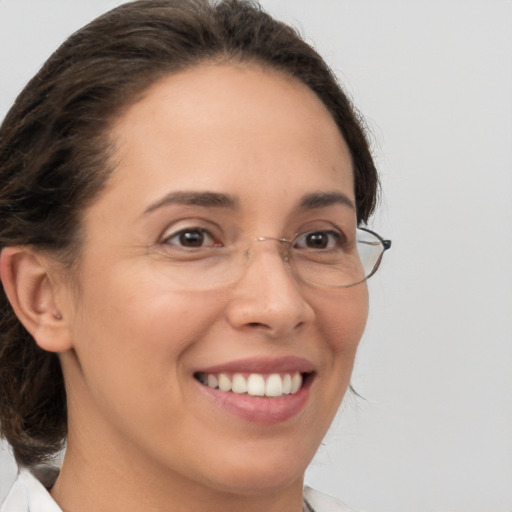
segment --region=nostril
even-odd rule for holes
[[[260,327],[264,326],[264,324],[256,322],[251,322],[247,324],[251,327]]]
[[[246,325],[250,328],[259,328],[272,329],[271,325],[268,325],[264,323],[258,322],[250,322]],[[305,323],[301,321],[296,324],[294,328],[294,329],[298,329],[301,328],[304,324]]]

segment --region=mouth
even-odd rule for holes
[[[197,372],[194,375],[195,379],[203,385],[222,392],[257,397],[279,398],[284,396],[297,394],[311,375],[311,373],[296,372],[274,373],[267,374],[263,373],[226,373],[228,372],[214,373]]]
[[[202,391],[201,395],[216,409],[230,412],[244,420],[267,425],[281,423],[299,415],[308,402],[316,375],[316,367],[308,360],[291,356],[275,359],[261,358],[238,360],[195,371],[193,377]]]

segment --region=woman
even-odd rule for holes
[[[26,87],[4,121],[0,134],[2,325],[0,347],[0,426],[23,470],[1,510],[65,510],[252,511],[347,510],[342,505],[303,487],[303,474],[327,430],[348,387],[356,350],[365,325],[368,303],[365,280],[372,275],[389,243],[366,229],[356,229],[367,221],[376,203],[377,175],[364,134],[348,101],[325,63],[292,29],[272,19],[251,2],[229,0],[213,5],[204,0],[143,0],[123,5],[92,22],[65,42]],[[67,443],[60,473],[36,480],[37,466],[48,460]]]

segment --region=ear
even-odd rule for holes
[[[0,254],[0,276],[6,295],[18,318],[40,347],[45,350],[52,352],[63,352],[72,348],[68,326],[62,312],[59,308],[57,299],[59,287],[52,274],[56,272],[54,262],[52,266],[47,257],[28,246],[5,247]]]

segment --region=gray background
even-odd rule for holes
[[[370,282],[371,310],[368,328],[361,346],[352,382],[366,400],[349,397],[306,477],[309,483],[358,509],[373,512],[512,512],[512,1],[503,0],[263,0],[264,7],[302,30],[329,62],[367,120],[382,178],[384,192],[380,212],[371,225],[394,242],[381,271]],[[59,42],[94,16],[121,2],[112,0],[0,0],[0,119],[21,88]],[[16,471],[5,447],[0,450],[0,496],[6,493]]]

